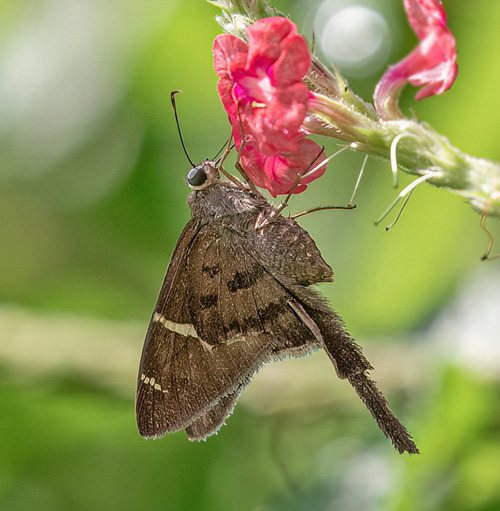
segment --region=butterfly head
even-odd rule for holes
[[[186,177],[186,184],[192,189],[198,191],[208,187],[219,180],[219,172],[214,161],[208,160],[192,168],[188,173]]]

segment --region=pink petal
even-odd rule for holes
[[[414,85],[423,87],[416,95],[416,100],[442,93],[451,87],[458,73],[458,67],[456,63],[456,49],[453,35],[446,25],[446,15],[443,7],[438,0],[405,0],[405,5],[412,26],[421,40],[419,46],[409,55],[397,64],[389,68],[377,85],[374,96],[375,106],[379,117],[387,119],[396,118],[401,116],[397,103],[401,89],[409,82]]]
[[[248,55],[248,46],[245,42],[238,38],[228,34],[216,36],[213,46],[213,54],[214,58],[213,62],[216,73],[221,77],[226,76],[234,71],[245,67]]]
[[[288,194],[296,182],[298,174],[303,174],[319,166],[313,173],[302,179],[299,185],[295,188],[293,193],[301,193],[307,188],[307,184],[322,176],[326,169],[326,164],[320,165],[327,159],[321,147],[311,140],[304,139],[299,142],[299,151],[292,153],[283,153],[279,155],[268,156],[258,152],[255,147],[245,145],[241,157],[241,162],[248,176],[257,186],[268,189],[273,197],[283,194]]]
[[[417,35],[422,40],[437,26],[446,27],[446,13],[443,6],[439,0],[404,0],[405,7],[410,24]]]
[[[306,85],[300,82],[283,89],[277,90],[272,101],[266,109],[254,109],[255,119],[253,135],[258,142],[260,151],[266,154],[270,154],[282,151],[298,151],[297,139],[307,112],[309,95]]]
[[[279,58],[282,51],[282,41],[286,39],[289,35],[296,35],[296,28],[294,24],[286,18],[280,17],[262,18],[252,24],[247,30],[249,45],[249,51],[248,68],[259,67],[265,67]]]
[[[311,60],[308,46],[304,38],[298,35],[290,36],[283,42],[281,55],[272,66],[269,72],[272,81],[275,86],[284,87],[294,82],[299,81],[305,76],[309,69]]]

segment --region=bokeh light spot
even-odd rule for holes
[[[391,37],[386,19],[378,11],[363,5],[354,5],[350,2],[335,0],[326,0],[317,11],[315,23],[315,33],[321,49],[327,58],[336,65],[345,73],[352,76],[368,76],[376,71],[386,64],[391,48]]]

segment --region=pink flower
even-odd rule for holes
[[[306,177],[302,178],[299,185],[294,189],[294,193],[301,193],[307,188],[306,184],[322,176],[326,169],[326,163],[321,165],[326,159],[323,149],[311,140],[304,138],[298,141],[298,150],[293,153],[283,153],[268,156],[249,144],[245,144],[241,156],[241,163],[249,178],[255,185],[266,189],[275,197],[281,194],[288,194],[296,182],[297,176],[306,173]],[[314,172],[307,174],[311,168]]]
[[[398,97],[400,92],[408,81],[415,86],[424,86],[416,95],[417,100],[442,93],[451,87],[457,75],[458,69],[456,61],[456,49],[453,35],[446,25],[446,14],[444,8],[439,0],[404,0],[405,6],[410,23],[420,40],[419,46],[409,55],[397,64],[390,67],[377,85],[374,96],[376,110],[380,117],[387,119],[398,117],[402,115],[397,106]]]
[[[280,17],[260,19],[247,29],[248,44],[232,35],[217,36],[214,42],[214,67],[219,77],[218,91],[232,125],[234,140],[238,150],[244,141],[241,157],[241,162],[250,179],[258,186],[267,188],[273,196],[288,193],[297,179],[297,174],[306,172],[311,165],[316,166],[326,158],[318,144],[304,138],[309,134],[302,128],[307,112],[310,93],[302,80],[310,67],[310,56],[306,41],[297,32],[296,26],[288,19]],[[308,175],[293,192],[298,193],[305,189],[305,185],[324,173],[326,164],[319,169]]]

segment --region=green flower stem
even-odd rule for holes
[[[353,150],[372,156],[381,157],[391,161],[394,171],[398,168],[407,173],[419,176],[416,184],[424,181],[435,186],[444,188],[467,199],[476,211],[485,216],[500,217],[500,164],[467,155],[451,145],[447,139],[427,124],[413,119],[383,120],[378,117],[373,106],[365,102],[348,88],[345,81],[337,69],[329,70],[313,56],[310,69],[305,81],[315,96],[310,102],[309,114],[303,126],[311,133],[326,136],[349,143]],[[224,13],[216,19],[225,31],[246,40],[245,28],[256,20],[264,17],[280,15],[266,0],[216,0],[211,3],[221,8]]]
[[[500,217],[500,164],[483,159],[475,158],[463,153],[451,145],[447,139],[425,123],[407,119],[393,121],[373,120],[372,116],[359,112],[355,102],[342,101],[317,94],[310,104],[311,116],[305,121],[305,126],[310,132],[349,142],[354,150],[373,156],[382,157],[397,162],[397,167],[407,173],[422,176],[429,175],[427,182],[435,186],[442,187],[469,200],[475,210],[484,215]]]

